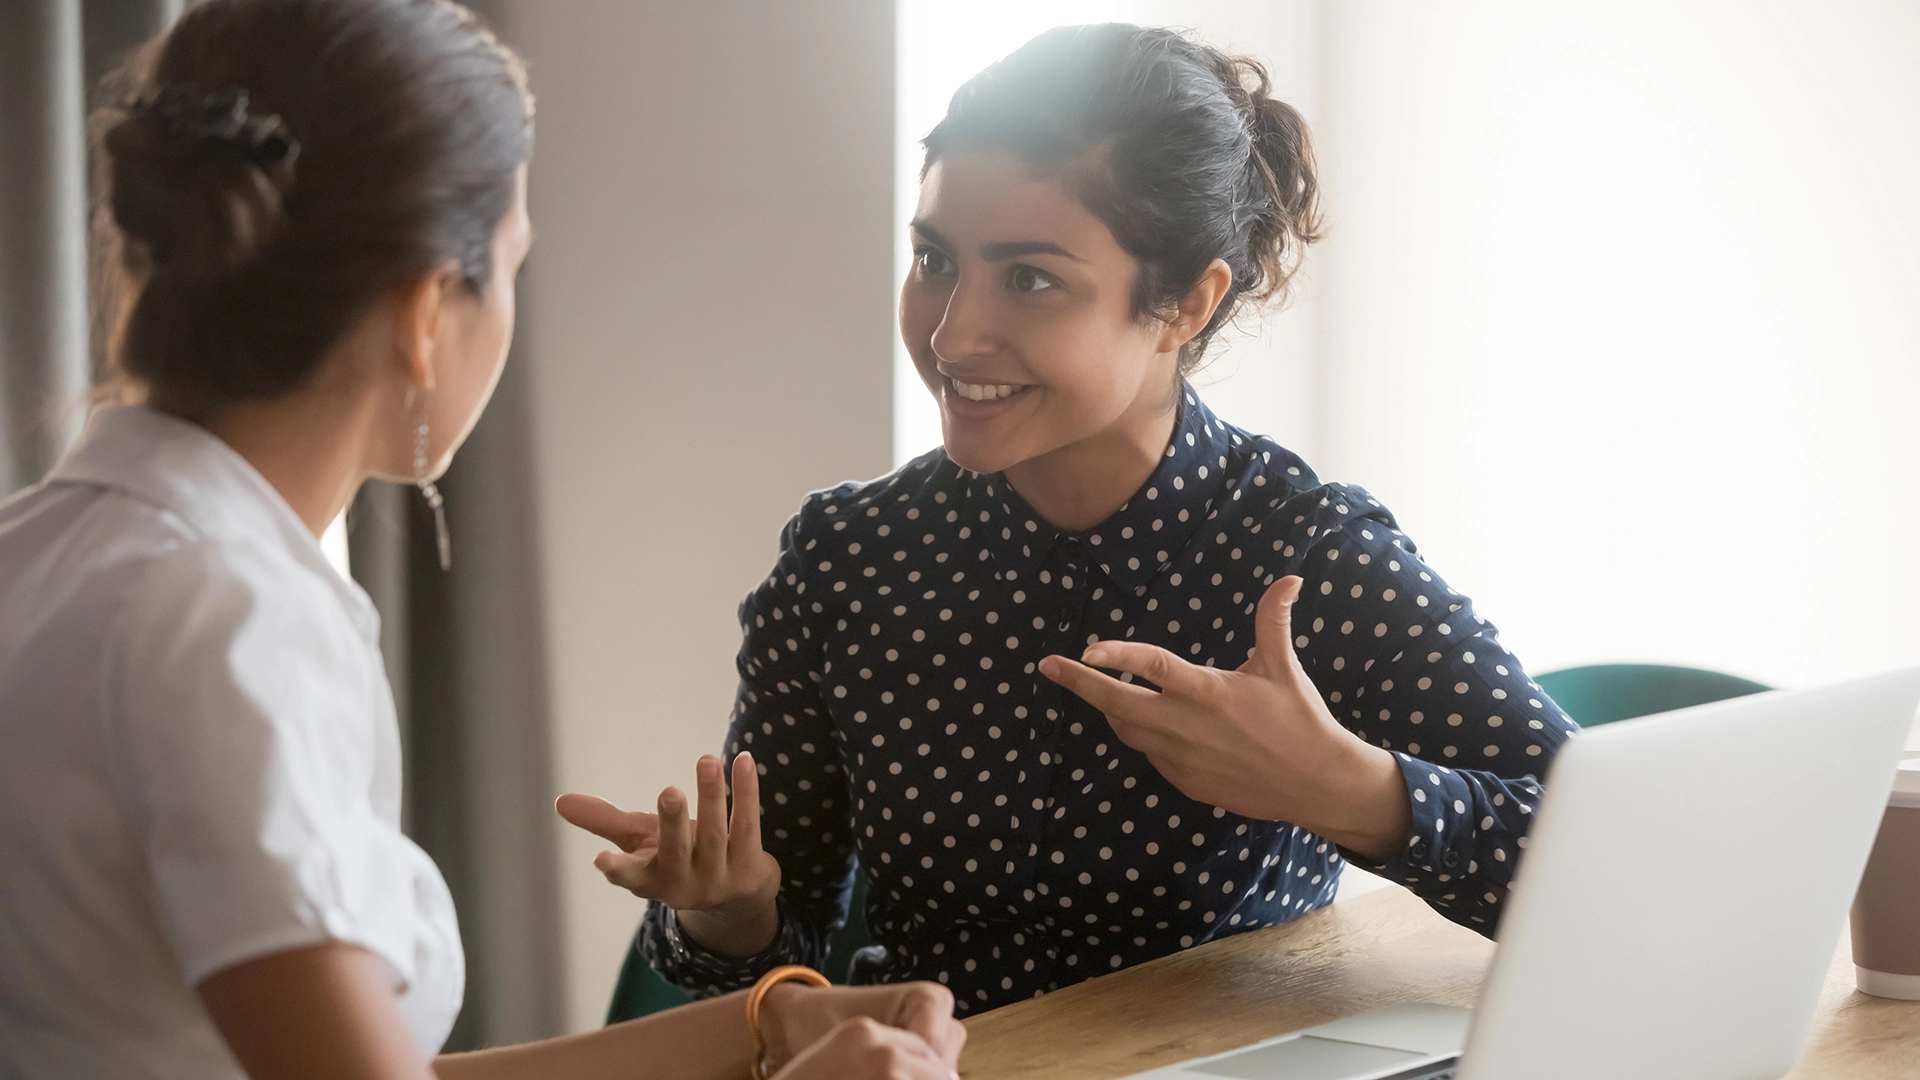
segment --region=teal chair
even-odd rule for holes
[[[1767,691],[1772,688],[1740,677],[1702,669],[1650,664],[1607,664],[1569,668],[1538,675],[1535,680],[1581,727],[1591,727],[1631,718]]]
[[[692,1000],[688,992],[666,980],[650,966],[640,952],[638,931],[624,958],[607,1015],[607,1023],[613,1024],[688,1003]],[[866,921],[867,875],[856,866],[847,923],[829,937],[826,973],[834,984],[845,984],[851,958],[854,952],[872,943]]]

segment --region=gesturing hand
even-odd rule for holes
[[[762,1030],[767,1039],[767,1064],[785,1080],[817,1075],[824,1077],[906,1077],[948,1080],[966,1037],[966,1029],[952,1018],[953,998],[948,989],[935,983],[913,982],[860,988],[837,987],[815,988],[787,982],[770,990],[761,1014]]]
[[[556,810],[565,820],[619,846],[620,851],[601,851],[593,863],[612,883],[674,908],[686,931],[708,950],[731,956],[751,956],[770,945],[779,927],[776,900],[781,875],[777,861],[761,847],[758,773],[750,753],[741,752],[733,762],[734,807],[729,820],[722,766],[718,757],[704,756],[696,765],[698,816],[690,821],[685,795],[671,786],[659,795],[658,814],[625,811],[600,798],[571,792],[556,800]]]
[[[1163,648],[1140,642],[1100,641],[1086,648],[1081,663],[1053,655],[1040,661],[1041,672],[1103,712],[1120,740],[1140,751],[1174,785],[1190,797],[1247,817],[1291,821],[1363,854],[1383,859],[1400,850],[1409,832],[1411,816],[1403,780],[1391,753],[1362,742],[1335,720],[1294,654],[1290,614],[1304,582],[1290,575],[1268,587],[1257,608],[1254,651],[1246,663],[1231,671],[1191,664]],[[1093,667],[1116,669],[1153,682],[1159,692],[1112,678]]]

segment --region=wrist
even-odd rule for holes
[[[728,959],[744,959],[763,953],[774,944],[780,929],[780,917],[776,894],[767,897],[754,896],[703,909],[675,910],[674,915],[684,935],[707,952]]]
[[[790,1034],[796,1010],[804,1011],[807,997],[817,991],[797,980],[777,984],[766,991],[762,999],[760,1014],[760,1027],[765,1043],[765,1064],[769,1074],[775,1073],[796,1055],[805,1046],[794,1046]]]
[[[809,1027],[803,1018],[796,1017],[795,1010],[804,1011],[813,990],[828,986],[826,978],[813,969],[798,965],[786,965],[767,972],[747,994],[745,1017],[751,1048],[750,1075],[757,1080],[777,1072],[805,1046],[806,1038],[794,1039],[793,1032]]]
[[[1389,751],[1352,738],[1349,756],[1343,767],[1331,773],[1337,779],[1325,802],[1328,820],[1312,829],[1343,847],[1377,861],[1386,861],[1402,849],[1412,828],[1411,803],[1397,757]]]

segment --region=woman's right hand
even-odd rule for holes
[[[839,1024],[774,1075],[773,1080],[959,1080],[953,1061],[936,1051],[925,1039],[913,1032],[893,1027],[867,1017],[853,1017]]]
[[[734,806],[729,820],[726,803],[727,788],[719,758],[704,755],[696,765],[698,816],[690,820],[685,794],[669,786],[659,797],[657,814],[624,811],[599,797],[569,793],[558,798],[555,808],[564,819],[619,846],[620,851],[601,851],[593,863],[612,883],[673,908],[684,930],[708,951],[731,957],[753,956],[771,946],[778,932],[779,918],[776,902],[781,875],[777,861],[761,847],[758,771],[750,754],[742,751],[733,761]]]

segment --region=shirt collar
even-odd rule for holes
[[[1087,544],[1087,556],[1119,587],[1136,593],[1165,568],[1196,534],[1226,489],[1228,453],[1237,437],[1204,405],[1190,385],[1182,384],[1180,414],[1171,439],[1153,473],[1129,501],[1106,520],[1083,534],[1065,534],[1051,526],[1027,505],[1001,474],[962,473],[968,516],[981,523],[982,540],[1002,567],[1029,577],[1061,538]],[[981,512],[1000,520],[987,524]]]
[[[47,483],[99,484],[174,513],[200,534],[225,542],[252,542],[278,547],[330,584],[360,631],[371,640],[378,641],[378,615],[362,588],[340,576],[291,506],[244,458],[216,436],[197,425],[138,405],[112,405],[95,409],[80,440],[51,471]]]

